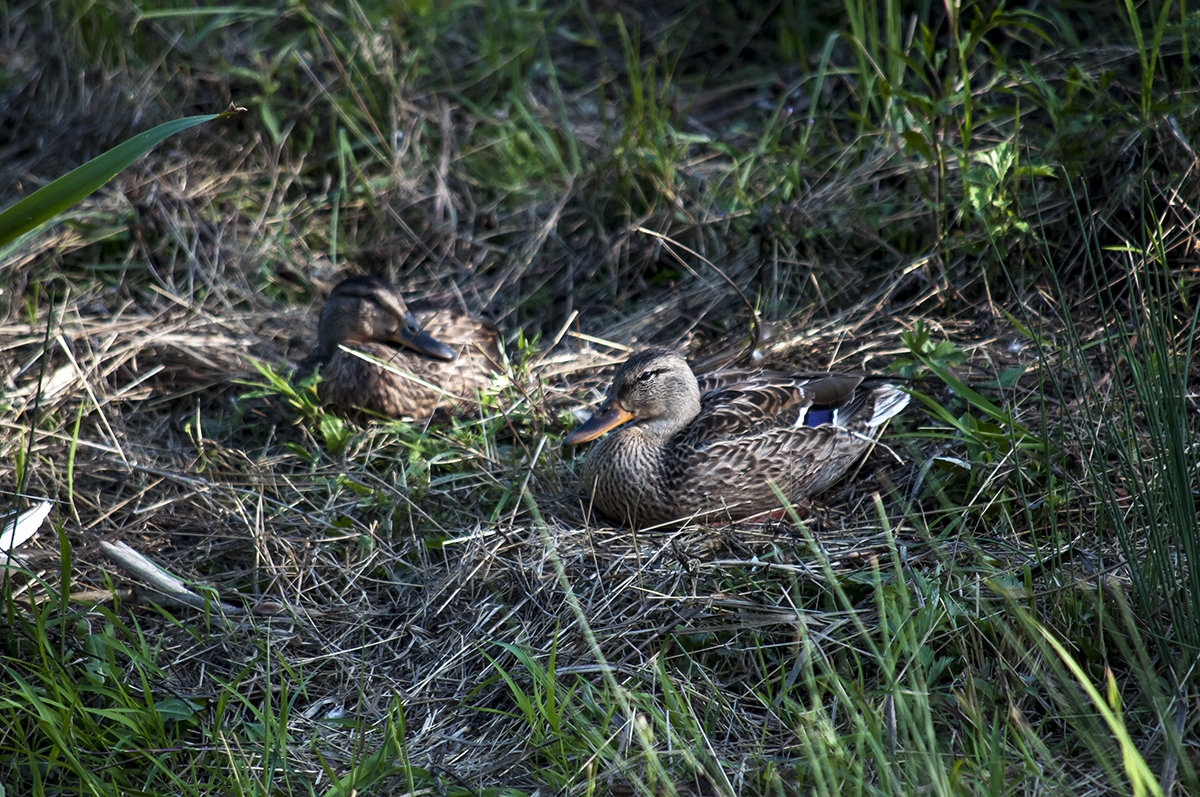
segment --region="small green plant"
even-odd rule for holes
[[[522,665],[529,679],[527,688],[490,655],[484,653],[499,678],[503,680],[517,709],[517,717],[528,727],[530,749],[545,762],[540,772],[557,788],[568,788],[582,768],[581,763],[596,752],[590,749],[586,739],[578,737],[576,727],[582,718],[580,700],[574,695],[579,686],[565,686],[555,672],[555,648],[551,648],[545,665],[525,650],[505,642],[494,643],[509,653]],[[598,733],[587,734],[598,738],[606,738],[607,729],[597,728]],[[478,707],[484,713],[495,713],[496,709]]]
[[[904,333],[901,337],[913,357],[899,359],[896,364],[903,374],[913,375],[918,367],[925,369],[948,387],[954,396],[982,417],[955,414],[927,396],[915,391],[913,395],[939,419],[956,431],[979,444],[981,453],[994,454],[997,460],[1011,447],[1033,452],[1042,450],[1043,444],[1011,411],[1001,407],[992,400],[968,385],[954,371],[952,366],[966,363],[965,354],[948,341],[932,342],[928,328],[919,321],[911,333]],[[1003,374],[996,384],[1001,388],[1011,386],[1023,371],[1022,367]],[[1008,444],[1000,451],[992,451],[992,445],[1006,440]]]
[[[935,341],[930,326],[923,321],[918,320],[911,332],[903,333],[902,341],[911,353],[913,357],[901,357],[893,360],[892,367],[898,374],[907,379],[911,379],[926,371],[936,369],[940,372],[949,373],[949,368],[965,365],[967,356],[953,341],[946,339]]]
[[[1033,226],[1020,215],[1018,199],[1023,193],[1020,189],[1030,184],[1030,177],[1052,178],[1056,172],[1045,164],[1020,164],[1016,152],[1016,143],[1004,140],[991,148],[973,153],[970,165],[963,174],[964,195],[961,205],[962,212],[973,214],[984,226],[987,239],[996,243],[1002,256],[1008,252],[1010,241],[1031,232]]]
[[[1023,513],[1031,521],[1033,511],[1050,512],[1060,498],[1059,476],[1053,464],[1060,456],[1044,431],[1031,429],[1018,418],[1020,407],[1000,404],[965,382],[955,371],[966,362],[965,353],[946,340],[934,342],[927,326],[919,321],[911,332],[901,335],[912,356],[898,360],[896,365],[901,372],[914,377],[924,373],[934,376],[949,391],[952,401],[940,402],[927,392],[910,388],[910,393],[932,416],[937,424],[913,434],[914,439],[938,443],[938,453],[923,462],[921,476],[946,512],[949,533],[974,516],[958,510],[967,506],[980,508],[980,518],[990,523],[1012,523],[1012,512]],[[990,387],[1000,391],[1010,391],[1025,369],[1016,367],[1000,375]]]
[[[335,784],[324,793],[324,797],[346,797],[369,792],[370,787],[389,777],[397,777],[410,794],[415,794],[419,785],[450,795],[460,794],[451,785],[439,783],[432,773],[411,763],[405,738],[406,728],[403,705],[401,699],[397,695],[379,730],[384,740],[377,749],[352,766],[349,773],[339,776],[334,764],[321,760],[327,774]]]
[[[284,399],[289,407],[306,422],[315,426],[319,432],[328,453],[337,454],[345,450],[353,428],[341,417],[324,409],[317,395],[316,384],[320,378],[319,373],[314,373],[296,384],[270,366],[256,360],[253,364],[264,380],[259,382],[238,382],[252,389],[239,396],[240,401],[270,397],[279,397]],[[300,450],[294,451],[309,459],[310,453]]]

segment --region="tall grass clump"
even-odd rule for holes
[[[1103,288],[1096,297],[1104,332],[1097,344],[1105,348],[1111,370],[1103,375],[1104,385],[1084,383],[1077,388],[1083,396],[1084,438],[1091,450],[1082,462],[1098,499],[1098,519],[1102,527],[1119,542],[1132,584],[1133,597],[1157,653],[1162,673],[1180,690],[1194,682],[1192,663],[1200,641],[1195,612],[1200,608],[1200,579],[1197,506],[1197,424],[1188,402],[1192,394],[1198,317],[1193,285],[1172,265],[1171,234],[1151,219],[1143,218],[1145,235],[1118,246],[1088,250],[1088,277]]]

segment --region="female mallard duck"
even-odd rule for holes
[[[704,393],[684,358],[670,350],[650,349],[634,354],[619,368],[605,400],[591,418],[563,441],[572,446],[612,432],[592,448],[582,466],[582,481],[596,510],[635,527],[695,516],[717,515],[738,518],[779,506],[772,482],[787,496],[795,498],[819,492],[835,483],[875,443],[886,421],[905,408],[910,397],[896,387],[869,377],[832,374],[808,376],[765,371],[728,371],[704,376]]]
[[[345,279],[334,287],[319,316],[317,349],[300,364],[297,373],[302,378],[319,368],[322,379],[316,387],[321,400],[345,408],[359,408],[390,417],[426,417],[440,409],[463,410],[475,403],[477,390],[487,385],[502,365],[498,330],[491,323],[451,310],[426,310],[414,303],[411,312],[396,287],[377,277],[358,276]]]

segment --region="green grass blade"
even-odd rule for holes
[[[159,125],[118,145],[44,186],[0,213],[0,245],[6,244],[23,234],[48,222],[60,213],[101,187],[136,160],[166,138],[189,128],[214,119],[238,113],[239,109],[221,113],[187,117]]]

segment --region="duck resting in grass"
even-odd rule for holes
[[[395,286],[375,276],[354,276],[337,283],[320,312],[317,349],[298,366],[297,378],[304,378],[319,369],[318,395],[325,402],[346,409],[357,408],[388,417],[427,417],[439,410],[467,412],[478,403],[477,391],[490,383],[492,376],[503,367],[499,333],[493,324],[457,311],[433,308],[420,301],[408,306]]]
[[[607,397],[592,416],[565,439],[564,445],[577,445],[607,435],[591,448],[581,468],[582,485],[596,511],[637,528],[688,518],[739,518],[781,507],[771,483],[793,501],[831,487],[875,444],[887,421],[907,406],[909,395],[876,377],[837,374],[803,375],[761,370],[717,371],[698,380],[682,356],[670,350],[655,348],[634,353],[617,371]]]

